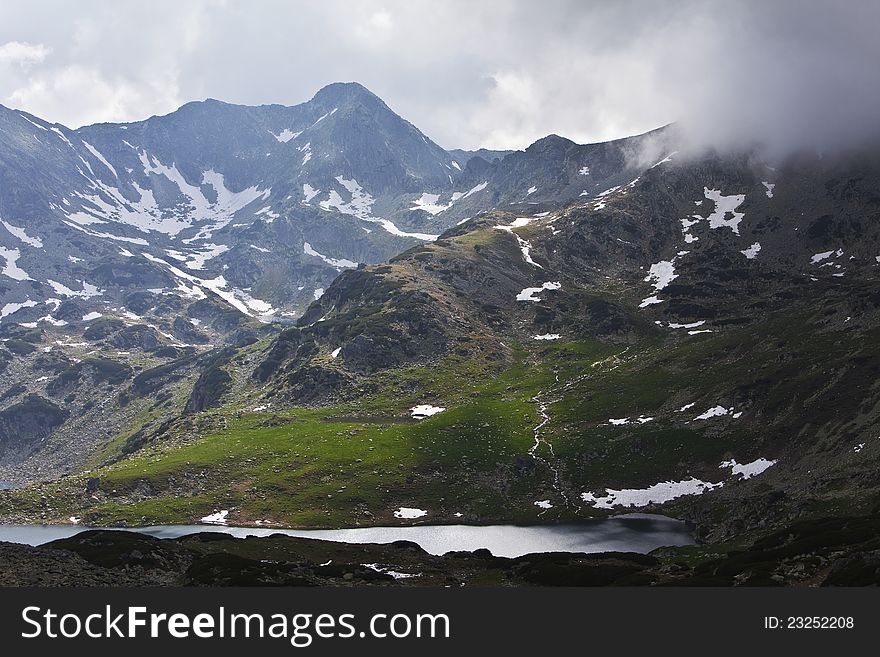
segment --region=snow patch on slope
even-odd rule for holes
[[[699,495],[715,488],[722,487],[722,483],[711,483],[691,477],[685,480],[661,482],[642,489],[607,489],[605,496],[597,496],[591,492],[583,492],[580,498],[594,508],[603,509],[610,509],[616,506],[631,507],[639,507],[651,504],[662,504],[682,496],[693,495]]]
[[[24,229],[13,225],[4,220],[0,221],[7,231],[23,243],[36,248],[43,248],[43,243],[41,238],[29,236]]]
[[[755,259],[762,248],[760,242],[756,242],[746,249],[740,252],[748,259]]]
[[[357,268],[358,263],[347,259],[341,258],[337,259],[326,256],[320,253],[313,248],[309,242],[304,242],[303,248],[303,252],[307,255],[313,256],[319,258],[328,264],[338,269],[347,268]]]
[[[9,249],[5,247],[0,247],[0,255],[5,261],[2,271],[2,274],[14,280],[18,281],[33,280],[22,268],[18,266],[17,262],[21,255],[18,248]]]
[[[319,194],[321,190],[313,188],[312,186],[306,183],[302,187],[304,198],[303,203],[309,203],[315,196]]]
[[[89,143],[83,140],[84,145],[94,157],[100,161],[113,175],[117,180],[119,177],[116,170],[98,150],[93,146]]]
[[[715,204],[715,209],[708,217],[704,218],[699,215],[692,215],[696,219],[701,220],[705,219],[708,223],[710,228],[713,229],[724,227],[730,228],[735,234],[739,235],[739,225],[745,214],[736,211],[739,206],[745,201],[745,194],[725,196],[719,190],[704,188],[704,194],[707,200],[712,200]],[[729,219],[725,217],[731,215]]]
[[[269,131],[278,142],[282,143],[286,143],[299,136],[303,132],[294,132],[287,128],[285,128],[279,133],[274,133]]]
[[[764,458],[760,458],[749,463],[741,464],[734,459],[722,462],[719,467],[722,468],[731,468],[731,475],[743,477],[741,479],[747,479],[760,474],[777,463],[777,460],[769,460]]]
[[[425,192],[419,198],[414,201],[414,205],[409,210],[422,210],[432,215],[438,214],[450,208],[453,204],[453,202],[445,204],[439,203],[440,195]]]
[[[545,290],[557,290],[561,289],[561,282],[544,282],[541,287],[529,287],[525,288],[516,296],[516,300],[519,301],[539,302],[542,300],[539,297],[535,296]]]
[[[346,202],[336,190],[331,190],[327,198],[319,203],[320,207],[326,211],[335,210],[341,213],[350,215],[367,222],[379,224],[386,232],[403,237],[410,237],[424,241],[435,241],[439,235],[403,231],[388,219],[373,217],[372,212],[372,207],[375,200],[355,179],[347,179],[340,175],[334,179],[349,193],[350,200]]]

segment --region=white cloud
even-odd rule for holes
[[[366,45],[376,45],[383,46],[386,41],[392,38],[394,29],[394,22],[391,14],[384,10],[380,10],[370,14],[363,18],[354,22],[354,33]]]
[[[25,85],[14,90],[9,94],[7,102],[26,109],[37,116],[53,118],[63,116],[65,124],[77,126],[83,124],[108,121],[125,121],[135,117],[143,118],[152,114],[171,111],[182,103],[177,93],[176,80],[159,78],[140,82],[123,79],[107,79],[99,69],[77,66],[70,66],[61,69],[43,72],[30,78]]]
[[[502,71],[490,76],[491,86],[482,105],[470,118],[469,124],[474,132],[483,133],[481,143],[488,147],[501,147],[505,144],[527,144],[532,142],[541,131],[539,127],[542,91],[540,83],[527,73]]]
[[[92,4],[55,3],[52,9],[53,21],[45,21],[47,9],[23,3],[15,9],[5,4],[0,9],[0,24],[12,33],[38,34],[41,47],[52,53],[52,58],[34,62],[27,70],[0,69],[0,103],[23,109],[43,118],[73,127],[94,122],[137,120],[172,111],[201,91],[191,71],[202,64],[194,61],[201,45],[205,18],[212,7],[222,11],[222,6],[209,0],[193,0],[184,4],[161,0],[144,6],[132,3]],[[187,95],[180,92],[183,86],[189,87]]]
[[[348,0],[296,3],[280,0],[240,3],[217,0],[155,0],[149,3],[51,3],[51,22],[45,6],[19,0],[0,2],[0,43],[6,38],[6,62],[23,64],[0,66],[0,101],[71,126],[101,120],[137,120],[207,96],[244,104],[299,103],[332,81],[360,81],[442,146],[520,148],[552,132],[583,143],[642,132],[675,120],[687,120],[700,139],[737,142],[745,135],[782,143],[857,136],[880,118],[880,87],[869,84],[880,49],[874,33],[880,14],[878,3],[816,1],[630,0],[623,2],[544,1],[386,0],[380,3],[352,3]],[[97,93],[86,87],[74,93],[76,84],[94,84]]]
[[[41,62],[53,51],[50,48],[42,44],[33,44],[26,42],[14,41],[10,41],[0,45],[0,65],[17,64],[15,65],[26,66]]]

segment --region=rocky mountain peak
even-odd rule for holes
[[[317,104],[329,104],[342,105],[364,103],[379,103],[384,105],[384,102],[376,95],[364,86],[356,82],[335,82],[322,87],[313,97],[310,102]]]
[[[526,149],[529,152],[542,152],[571,147],[577,145],[573,141],[555,134],[551,134],[536,141]]]

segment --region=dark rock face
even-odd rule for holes
[[[49,382],[47,389],[50,395],[59,396],[69,393],[73,388],[83,385],[84,381],[89,381],[93,384],[100,384],[105,383],[115,386],[120,385],[129,380],[133,373],[132,368],[126,364],[103,358],[89,358],[76,363],[72,363],[62,369],[56,378]]]
[[[201,375],[197,381],[193,392],[184,409],[184,413],[195,413],[209,408],[218,406],[223,395],[231,388],[232,380],[228,373],[217,367],[212,367]]]
[[[317,352],[313,341],[307,339],[299,328],[290,328],[282,332],[274,342],[265,359],[255,368],[253,376],[259,382],[263,383],[286,369],[295,367],[295,363],[302,363]]]
[[[121,401],[131,397],[136,398],[145,397],[158,391],[165,386],[185,378],[197,364],[197,355],[186,355],[161,365],[142,371],[134,377],[129,388],[120,393]]]
[[[478,158],[486,163],[489,163],[503,159],[506,156],[516,152],[509,150],[493,150],[481,148],[476,150],[451,149],[448,153],[463,167],[469,166],[472,159]]]
[[[197,329],[193,324],[182,317],[176,317],[173,323],[172,330],[175,337],[187,343],[202,344],[208,343],[210,339],[205,333]]]
[[[76,322],[81,321],[82,317],[87,314],[88,311],[83,303],[77,299],[68,299],[60,304],[54,314],[57,319],[68,322]]]
[[[36,352],[36,347],[28,341],[13,338],[6,341],[5,344],[6,350],[16,356],[26,356]]]
[[[219,405],[222,398],[232,387],[232,378],[224,369],[234,352],[228,348],[213,356],[198,378],[184,409],[185,414],[196,413]]]
[[[94,341],[103,340],[117,332],[125,327],[125,323],[117,319],[103,318],[92,322],[89,325],[83,333],[83,337],[89,340]]]
[[[152,327],[139,324],[126,327],[113,337],[110,343],[112,346],[120,349],[132,349],[137,348],[146,351],[151,351],[157,349],[160,344],[158,332]]]
[[[286,384],[289,388],[289,393],[292,400],[297,403],[310,403],[320,400],[325,400],[339,392],[352,382],[351,378],[336,370],[317,366],[306,366],[298,369],[287,376]]]
[[[126,288],[136,288],[140,289],[173,287],[175,283],[173,277],[163,270],[148,262],[126,258],[116,261],[102,264],[91,270],[88,274],[88,279],[100,287],[113,289]]]
[[[158,584],[154,579],[112,570],[91,564],[84,559],[69,551],[7,543],[0,543],[0,586],[70,586],[83,585],[108,587]]]
[[[30,395],[23,400],[12,405],[0,412],[0,461],[9,462],[26,455],[35,448],[46,438],[67,418],[68,413],[51,402],[36,395]]]

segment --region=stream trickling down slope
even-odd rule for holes
[[[545,401],[541,399],[549,391],[541,391],[530,400],[538,405],[538,410],[541,420],[533,429],[535,443],[529,450],[529,454],[536,460],[544,464],[553,474],[553,489],[562,499],[566,507],[570,507],[570,501],[560,482],[559,466],[555,464],[556,458],[552,443],[542,436],[542,429],[552,421],[549,412],[549,406],[559,400]],[[537,452],[542,444],[547,446],[551,459],[542,458]],[[559,377],[558,372],[555,376],[555,382],[559,384]],[[545,513],[546,509],[538,515]]]
[[[561,483],[560,468],[555,464],[556,458],[552,443],[542,436],[542,431],[552,420],[549,411],[550,406],[564,398],[564,393],[591,375],[589,372],[573,378],[562,384],[558,389],[556,398],[549,400],[544,400],[552,389],[538,392],[530,401],[536,403],[541,420],[533,429],[533,433],[535,442],[528,452],[535,460],[544,464],[553,474],[553,489],[563,501],[566,507],[572,507],[571,502]],[[624,350],[601,361],[593,362],[593,367],[601,365],[610,361],[613,365],[612,369],[619,365],[619,359],[629,351],[631,347],[627,346]],[[546,459],[537,454],[541,444],[546,445],[550,455],[550,459]],[[556,387],[560,384],[559,375],[557,371],[554,376]],[[576,513],[580,513],[580,506],[574,505]],[[549,507],[544,509],[539,515],[543,515]]]

